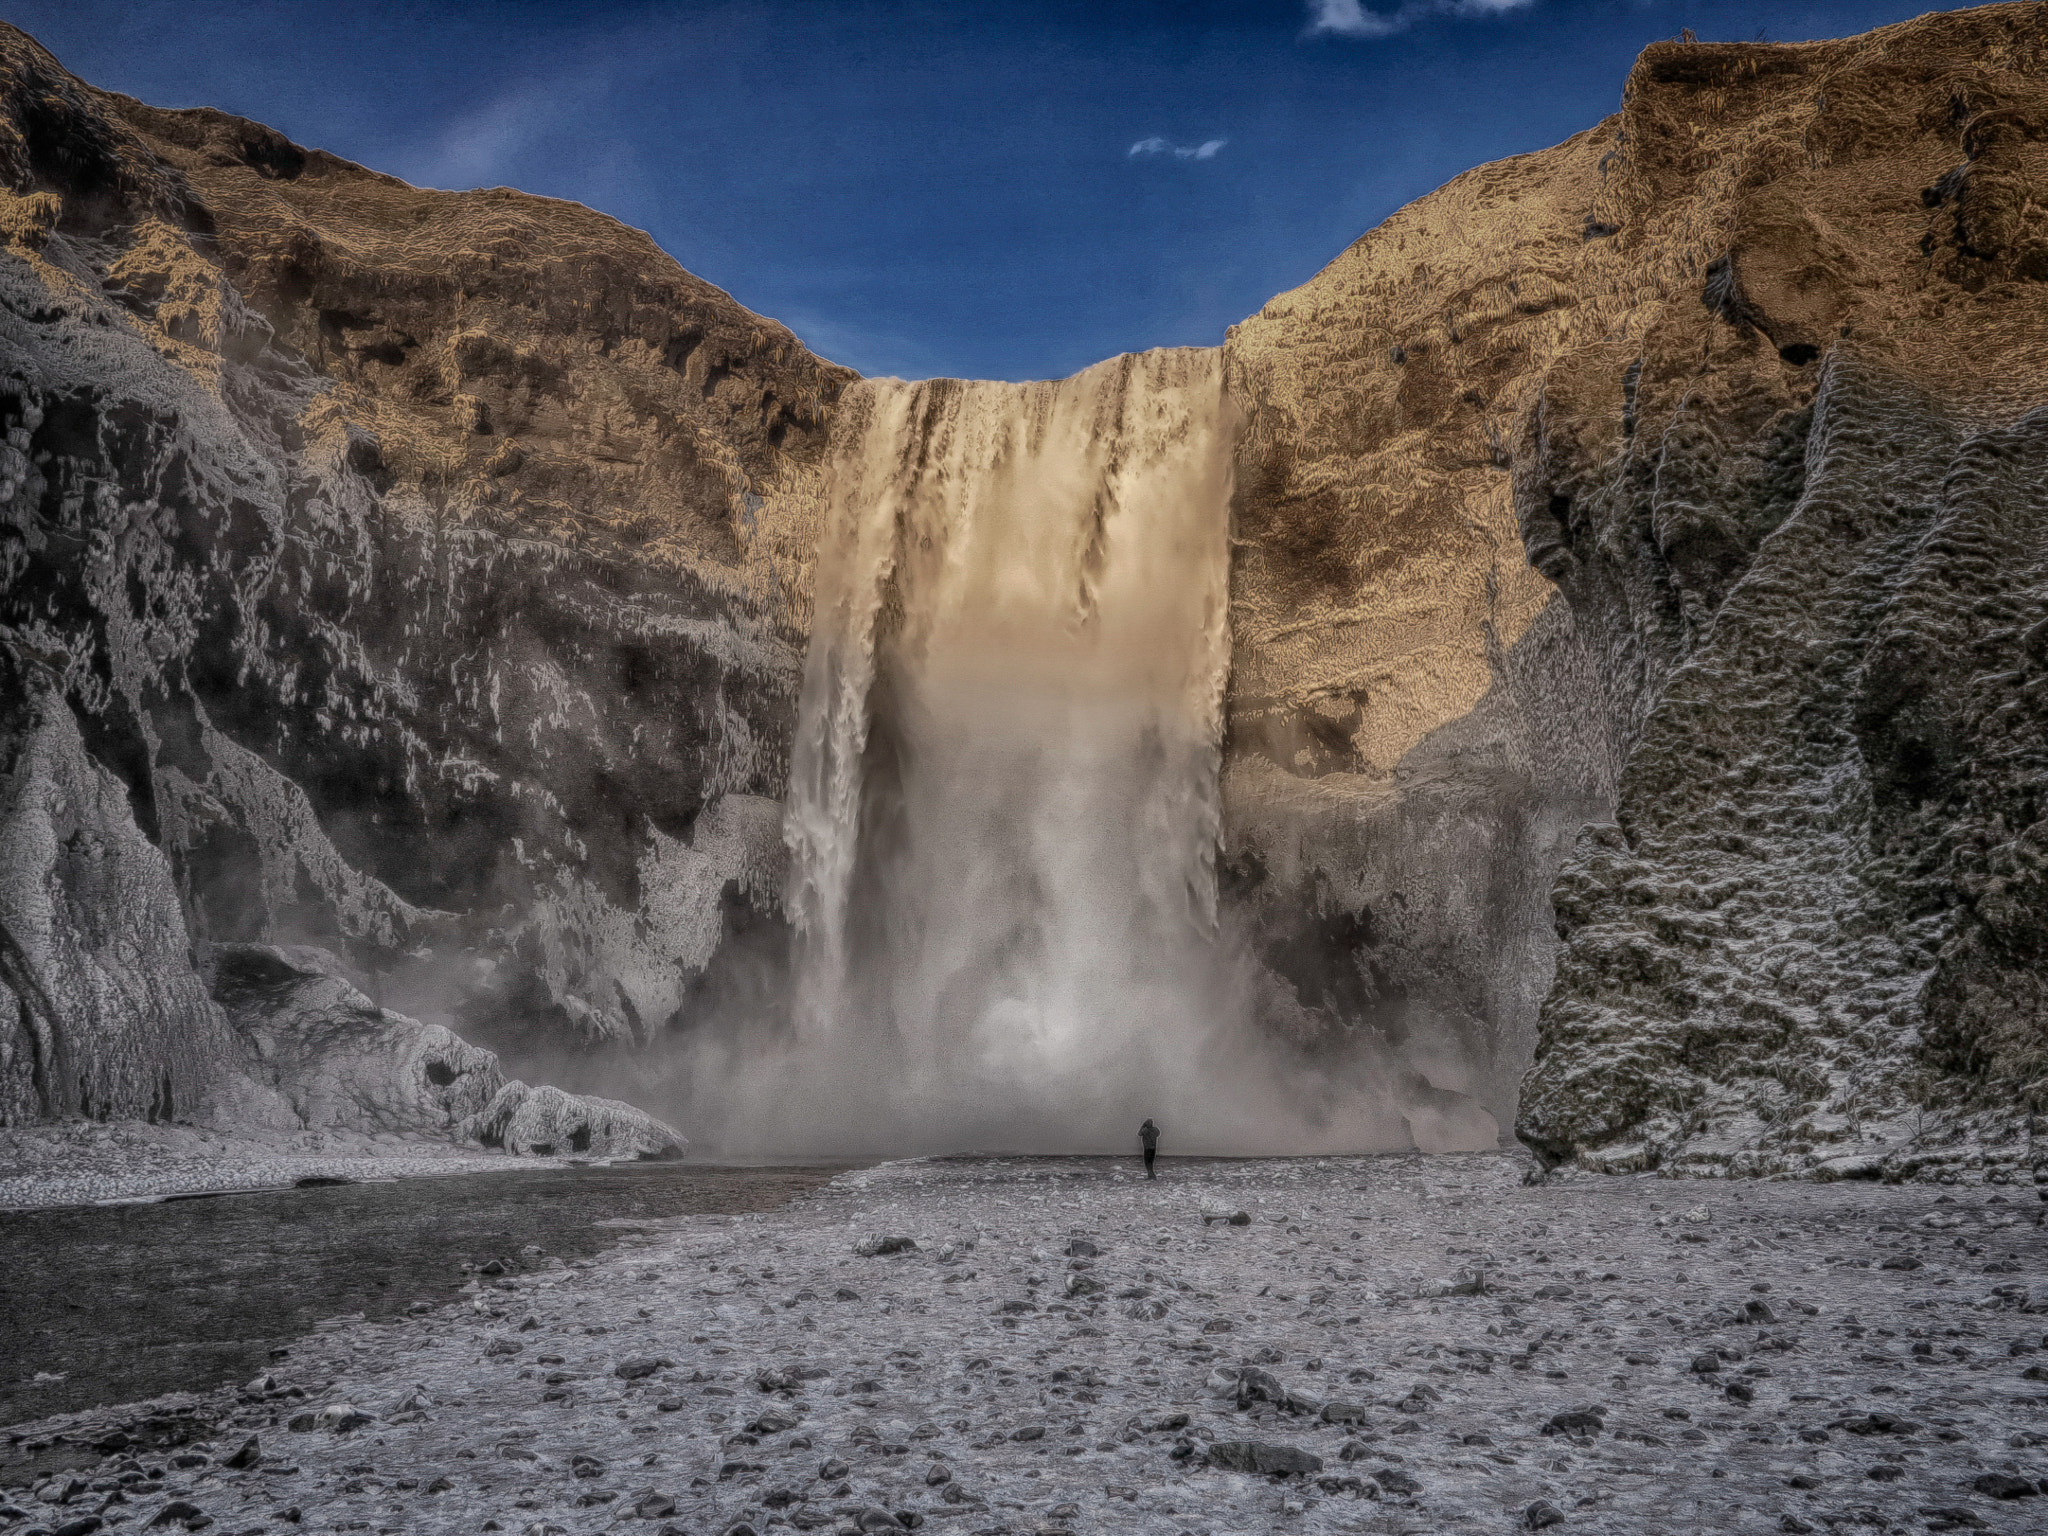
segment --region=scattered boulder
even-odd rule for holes
[[[1320,1472],[1324,1464],[1320,1457],[1296,1447],[1248,1440],[1244,1441],[1218,1441],[1208,1446],[1207,1457],[1209,1465],[1228,1470],[1274,1476],[1302,1475]]]

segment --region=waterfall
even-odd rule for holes
[[[787,832],[793,858],[788,903],[800,935],[796,1009],[799,1044],[853,1072],[865,1097],[891,1106],[909,1143],[1071,1147],[1079,1125],[1143,1118],[1212,1014],[1221,696],[1227,670],[1227,542],[1231,436],[1217,352],[1188,350],[1119,357],[1059,383],[864,381],[841,404],[817,579],[816,616],[799,714]]]
[[[974,1150],[1076,1153],[1129,1150],[1144,1117],[1164,1125],[1169,1152],[1292,1153],[1410,1145],[1408,1116],[1444,1114],[1401,1085],[1415,1073],[1370,1034],[1309,1043],[1272,1024],[1301,1014],[1291,991],[1218,925],[1221,712],[1228,667],[1229,513],[1234,422],[1217,351],[1186,349],[1119,357],[1058,383],[862,380],[838,403],[821,495],[814,603],[784,831],[792,859],[783,898],[797,935],[789,1010],[739,1006],[697,1028],[680,1049],[675,1117],[722,1156],[892,1155]]]

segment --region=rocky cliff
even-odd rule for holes
[[[1627,754],[1613,823],[1583,835],[1556,891],[1562,952],[1522,1105],[1522,1136],[1547,1156],[1604,1168],[2006,1176],[2031,1157],[2025,1114],[2048,1084],[2048,1027],[2037,969],[2043,935],[2042,625],[2048,274],[2048,16],[2035,4],[1927,17],[1844,42],[1789,46],[1658,45],[1637,64],[1584,209],[1590,268],[1641,273],[1638,303],[1550,364],[1523,413],[1513,480],[1530,560],[1559,584],[1600,658],[1609,717]]]
[[[809,535],[762,525],[764,492],[814,454],[820,420],[847,376],[676,266],[645,237],[583,208],[509,192],[424,193],[214,111],[164,112],[82,85],[20,32],[0,34],[0,644],[14,678],[35,678],[64,703],[43,732],[73,730],[165,867],[132,916],[160,928],[171,888],[193,943],[298,942],[333,949],[376,1000],[428,1014],[495,1045],[647,1039],[718,983],[719,957],[776,941],[780,793],[804,633]],[[19,962],[9,973],[25,1038],[67,1034],[89,1067],[10,1084],[5,1114],[134,1114],[202,1098],[208,1037],[185,1018],[190,969],[106,910],[86,939],[130,994],[165,993],[151,1029],[184,1043],[130,1068],[85,995],[47,995]],[[23,727],[8,736],[17,790],[30,793],[41,738]]]
[[[2014,4],[1927,18],[1835,44],[1657,44],[1641,56],[1616,117],[1554,149],[1477,169],[1398,213],[1312,280],[1234,330],[1227,349],[1244,406],[1233,608],[1231,869],[1258,948],[1291,1004],[1330,1022],[1408,1035],[1439,1085],[1469,1088],[1502,1114],[1534,1046],[1518,1129],[1553,1164],[1698,1172],[2001,1173],[2029,1157],[2023,1110],[2048,1090],[2048,1027],[2037,970],[2048,921],[2041,879],[2043,496],[2038,486],[2048,322],[2043,8]]]
[[[1832,44],[1657,44],[1629,76],[1619,114],[1556,148],[1476,169],[1391,217],[1310,281],[1232,330],[1222,360],[1237,418],[1222,878],[1227,933],[1257,962],[1263,1023],[1316,1052],[1367,1036],[1394,1050],[1418,1103],[1470,1093],[1554,1164],[1585,1168],[2008,1176],[2048,1065],[2039,964],[2044,937],[2041,427],[2048,291],[2048,21],[2031,3],[1939,15]],[[163,112],[81,85],[18,32],[0,36],[0,653],[12,684],[1,829],[46,875],[1,886],[17,1038],[0,1064],[6,1116],[170,1113],[264,1026],[201,976],[211,946],[321,947],[367,996],[520,1055],[657,1046],[722,1008],[777,1009],[785,970],[780,831],[829,417],[850,377],[597,213],[512,192],[422,192],[215,112]],[[56,936],[92,964],[29,966],[19,934]]]

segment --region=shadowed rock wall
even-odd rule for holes
[[[317,943],[341,953],[366,991],[501,1046],[642,1042],[687,1012],[737,936],[776,959],[782,782],[804,636],[811,532],[764,525],[765,493],[814,457],[824,413],[848,375],[677,267],[644,236],[580,207],[508,192],[424,193],[215,111],[163,112],[77,83],[18,31],[0,35],[0,650],[53,681],[93,759],[118,776],[139,833],[161,850],[195,942]]]

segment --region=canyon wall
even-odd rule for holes
[[[647,1040],[719,983],[719,958],[759,947],[740,970],[778,964],[779,807],[804,636],[810,532],[766,528],[755,515],[779,479],[814,457],[825,412],[849,376],[676,266],[644,236],[578,206],[502,191],[424,193],[213,111],[159,111],[82,85],[21,33],[0,30],[0,575],[0,651],[66,701],[92,760],[118,779],[139,834],[163,853],[192,941],[320,944],[375,998],[501,1047]],[[161,1085],[146,1071],[118,1092],[45,1084],[41,1111],[142,1114]]]
[[[2005,1179],[2032,1159],[2028,1114],[2048,1093],[2048,1027],[2037,970],[2048,918],[2040,882],[2044,504],[2039,475],[2048,321],[2043,9],[2013,4],[1935,16],[1831,44],[1655,44],[1632,71],[1619,115],[1557,148],[1477,169],[1393,216],[1318,276],[1234,330],[1228,348],[1251,423],[1240,461],[1231,851],[1271,964],[1308,1001],[1351,986],[1355,1013],[1446,1019],[1520,1069],[1519,1134],[1553,1167]]]
[[[1637,63],[1616,116],[1551,149],[1475,169],[1398,213],[1228,335],[1220,367],[1236,421],[1217,932],[1250,961],[1257,1021],[1309,1058],[1391,1060],[1415,1106],[1468,1095],[1562,1168],[2009,1176],[2048,1065],[2039,965],[2044,940],[2040,429],[2048,243],[2043,11],[2030,3],[1938,15],[1833,44],[1656,44]],[[140,892],[153,854],[184,929],[76,930],[108,976],[39,998],[18,961],[6,1116],[149,1113],[221,1051],[200,965],[206,945],[320,946],[368,997],[585,1081],[660,1080],[663,1055],[710,1019],[788,1015],[783,816],[835,407],[852,378],[589,209],[510,192],[422,192],[214,111],[161,111],[82,85],[18,32],[0,33],[0,656],[26,705],[5,715],[5,835],[57,850],[39,868],[82,870],[87,826]],[[33,1076],[65,1012],[86,1042],[139,1041],[136,1069]],[[23,809],[70,773],[72,821]],[[8,914],[60,910],[19,881]]]
[[[1939,14],[1835,44],[1651,47],[1634,70],[1586,219],[1618,257],[1659,272],[1664,295],[1552,365],[1523,421],[1514,493],[1531,561],[1559,584],[1597,650],[1627,754],[1613,823],[1583,835],[1555,896],[1562,950],[1522,1108],[1522,1136],[1547,1157],[1612,1169],[2008,1177],[2032,1158],[2027,1115],[2048,1090],[2048,1026],[2037,968],[2044,936],[2041,621],[2048,510],[2041,474],[2048,385],[2048,21],[2038,5]]]

